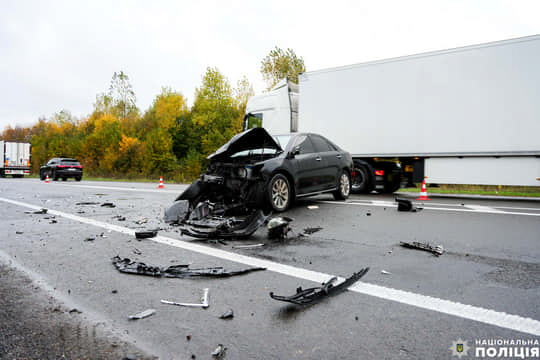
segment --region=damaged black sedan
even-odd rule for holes
[[[265,214],[285,211],[291,206],[296,198],[324,193],[332,193],[335,199],[343,200],[349,196],[351,187],[351,173],[353,166],[351,155],[320,135],[305,133],[297,133],[272,136],[263,128],[253,128],[235,136],[228,142],[208,157],[209,163],[206,172],[176,199],[177,203],[166,212],[166,221],[187,224],[203,220],[213,232],[220,227],[225,228],[224,233],[234,233],[234,229],[244,229],[239,232],[243,234],[246,227],[250,232],[254,227],[233,216],[247,215],[256,224],[266,221]],[[209,221],[216,217],[215,221]]]

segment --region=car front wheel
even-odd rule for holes
[[[335,199],[338,200],[344,200],[348,198],[350,194],[351,189],[351,185],[350,176],[347,171],[342,171],[340,176],[337,190],[333,193]]]
[[[269,196],[270,204],[273,210],[277,212],[282,212],[288,209],[291,203],[292,197],[292,193],[290,185],[288,179],[284,175],[280,174],[275,174],[272,178],[269,184]]]

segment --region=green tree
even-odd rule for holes
[[[246,106],[248,101],[250,97],[254,96],[255,93],[252,86],[245,75],[237,84],[237,88],[235,90],[235,98],[240,114],[245,114]]]
[[[229,140],[241,130],[242,115],[236,105],[232,89],[228,80],[217,68],[207,68],[206,74],[203,77],[201,87],[197,89],[194,104],[192,108],[192,119],[194,126],[201,132],[201,148],[203,156],[207,156]]]
[[[276,46],[261,62],[261,66],[260,70],[268,86],[268,91],[282,79],[286,77],[291,81],[298,84],[298,75],[306,71],[303,58],[297,56],[293,50],[289,48],[285,51]]]

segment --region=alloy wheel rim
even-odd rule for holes
[[[279,209],[283,209],[286,205],[289,197],[289,193],[287,183],[282,179],[277,179],[274,183],[272,187],[272,200],[275,207]]]
[[[349,194],[350,188],[350,184],[348,176],[346,174],[342,174],[341,179],[341,191],[344,196],[348,196]]]

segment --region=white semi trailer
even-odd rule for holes
[[[10,175],[13,177],[22,177],[30,174],[30,158],[31,154],[30,149],[30,143],[20,142],[16,142],[0,141],[0,158],[1,162],[0,167],[0,177],[4,177]]]
[[[427,182],[435,184],[472,184],[540,186],[540,35],[526,37],[316,71],[300,74],[298,90],[284,81],[269,92],[252,98],[247,105],[247,112],[252,115],[245,126],[253,125],[257,120],[272,133],[296,131],[320,133],[351,153],[355,161],[354,189],[363,192],[396,190],[401,180],[405,179],[410,184],[420,182],[427,176]]]

